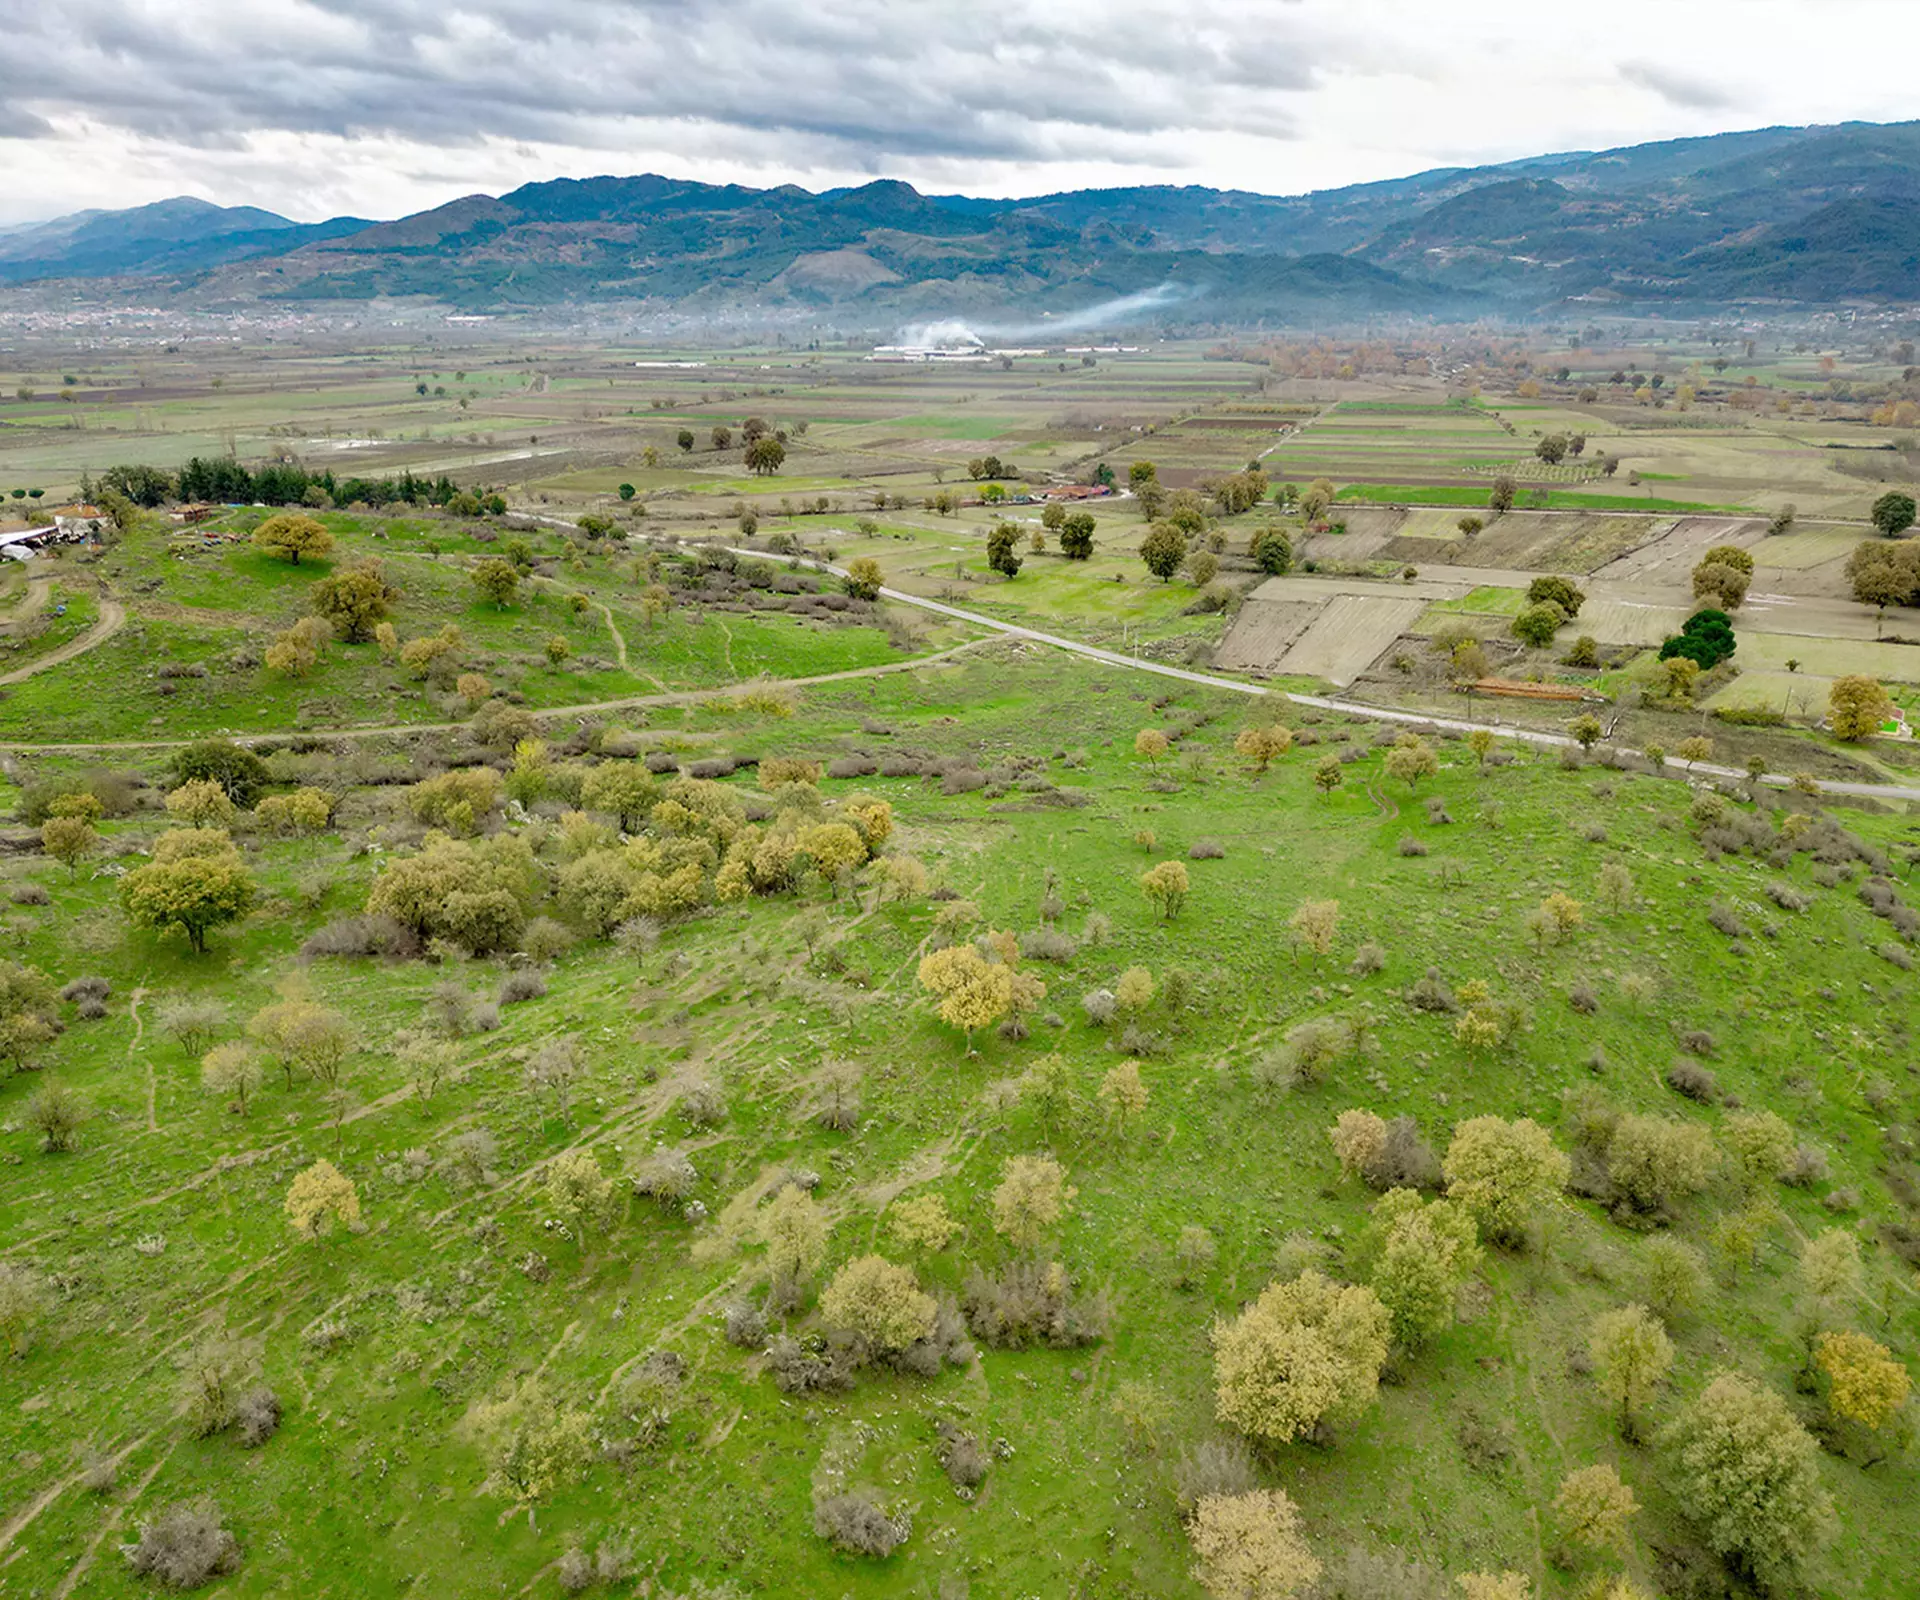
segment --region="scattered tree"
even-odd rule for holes
[[[314,1237],[330,1224],[351,1229],[360,1221],[361,1213],[356,1187],[332,1162],[321,1158],[298,1174],[290,1185],[285,1199],[284,1210],[293,1227],[303,1236]]]
[[[469,575],[474,587],[498,609],[505,609],[514,600],[520,581],[520,571],[509,561],[496,557],[489,557],[475,564]]]
[[[992,1199],[995,1231],[1005,1236],[1017,1251],[1035,1250],[1044,1236],[1071,1208],[1078,1190],[1065,1182],[1065,1170],[1051,1156],[1014,1156],[1003,1164],[1001,1182],[994,1188]]]
[[[1390,1345],[1391,1316],[1372,1289],[1337,1285],[1310,1268],[1291,1281],[1271,1284],[1241,1316],[1214,1326],[1216,1405],[1220,1420],[1258,1439],[1278,1444],[1317,1430],[1329,1417],[1356,1414],[1371,1404]]]
[[[883,1356],[896,1353],[933,1333],[937,1311],[935,1300],[919,1288],[913,1272],[874,1253],[851,1261],[836,1273],[820,1297],[819,1312],[824,1326],[855,1336],[871,1354]]]
[[[1188,546],[1187,536],[1171,522],[1157,522],[1151,526],[1140,547],[1141,559],[1151,573],[1163,582],[1169,581],[1186,557]]]
[[[1555,1147],[1548,1132],[1527,1117],[1509,1122],[1488,1115],[1461,1122],[1442,1162],[1449,1197],[1464,1203],[1490,1238],[1511,1245],[1523,1240],[1528,1223],[1556,1203],[1570,1176],[1571,1165],[1566,1155]]]
[[[1870,519],[1883,535],[1889,538],[1898,536],[1913,526],[1916,520],[1916,502],[1913,495],[1900,490],[1890,490],[1875,500],[1870,511]]]
[[[1714,1550],[1771,1588],[1791,1587],[1812,1555],[1830,1537],[1834,1523],[1832,1502],[1820,1481],[1818,1446],[1780,1396],[1735,1373],[1720,1373],[1670,1427],[1664,1440],[1680,1499]]]
[[[322,523],[305,514],[283,513],[266,518],[251,536],[255,547],[297,566],[304,556],[325,557],[334,547],[334,537]]]
[[[1237,1495],[1210,1494],[1198,1499],[1188,1529],[1196,1557],[1192,1577],[1216,1600],[1290,1600],[1317,1581],[1322,1567],[1308,1549],[1294,1502],[1281,1490],[1254,1490]]]
[[[1140,882],[1141,890],[1167,920],[1176,919],[1189,891],[1189,875],[1185,863],[1175,860],[1170,860],[1159,864],[1141,876]]]
[[[1877,1431],[1902,1410],[1912,1389],[1909,1373],[1886,1346],[1858,1332],[1824,1332],[1819,1338],[1815,1359],[1827,1382],[1827,1403],[1834,1415]]]
[[[1245,728],[1236,736],[1234,748],[1237,753],[1253,763],[1255,775],[1265,774],[1274,759],[1284,754],[1291,748],[1293,737],[1290,729],[1278,723],[1266,726]]]
[[[1672,1367],[1673,1346],[1661,1321],[1642,1305],[1628,1305],[1599,1315],[1590,1326],[1589,1349],[1603,1397],[1619,1408],[1621,1433],[1629,1439],[1636,1437],[1636,1415],[1649,1401],[1654,1389]]]
[[[1611,1465],[1602,1463],[1572,1471],[1563,1479],[1553,1507],[1568,1538],[1596,1552],[1617,1551],[1625,1544],[1628,1521],[1641,1509],[1635,1496]]]
[[[1856,674],[1843,676],[1834,681],[1829,692],[1829,724],[1836,737],[1846,742],[1861,742],[1879,733],[1883,724],[1894,714],[1893,702],[1879,682],[1871,677]]]

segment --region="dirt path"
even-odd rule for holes
[[[1567,735],[1516,726],[1374,706],[1336,697],[1275,690],[1206,672],[1149,661],[890,588],[880,590],[883,599],[913,606],[1008,637],[1039,643],[1112,665],[1253,698],[1270,698],[1365,719],[1469,733],[1481,729],[1520,743],[1552,749],[1574,748],[1577,742]],[[743,685],[735,685],[540,709],[538,715],[550,718],[699,703],[738,695]],[[771,687],[802,688],[918,670],[977,647],[982,641],[972,640],[920,658],[834,673],[767,681]],[[0,744],[0,749],[17,752],[82,753],[98,750],[179,748],[193,741],[183,739]],[[1920,786],[1821,780],[1822,793],[1894,801],[1920,801]],[[328,738],[348,739],[464,729],[465,723],[418,723],[330,730]],[[1687,768],[1688,775],[1748,781],[1745,771],[1703,762]],[[1773,788],[1787,789],[1792,780],[1772,773],[1760,781]],[[265,732],[240,736],[239,742],[279,736]],[[839,573],[826,562],[814,566]],[[1684,765],[1669,756],[1667,767]],[[758,557],[765,552],[737,551]]]
[[[52,591],[52,581],[50,577],[40,575],[30,577],[22,596],[7,620],[10,624],[25,622],[44,610]]]
[[[16,683],[60,665],[90,651],[118,632],[127,620],[126,610],[120,602],[103,594],[100,598],[100,614],[94,625],[84,633],[32,663],[0,676],[0,685]]]
[[[128,1509],[137,1503],[170,1459],[174,1449],[171,1445],[150,1467],[123,1502],[101,1521],[100,1526],[77,1562],[53,1592],[52,1600],[62,1600],[70,1594],[94,1563],[102,1545],[121,1525]]]
[[[783,679],[752,679],[706,689],[671,691],[594,702],[535,708],[535,715],[544,718],[574,717],[621,711],[683,706],[736,697],[746,690],[759,687],[800,689],[914,671],[975,649],[985,642],[976,638],[924,656],[838,672]],[[80,753],[108,750],[152,750],[181,748],[195,741],[183,738],[31,743],[0,740],[0,749],[13,752]],[[319,735],[331,739],[355,739],[465,730],[467,722],[422,722],[330,729]],[[258,740],[283,737],[277,730],[234,734],[235,743],[246,745]]]
[[[137,987],[130,996],[129,1017],[135,1032],[127,1050],[130,1057],[143,1049],[143,1026],[139,1013],[140,1003],[150,993],[145,987]],[[157,1083],[155,1070],[150,1055],[146,1061],[146,1094],[147,1128],[150,1133],[157,1133],[156,1104]]]

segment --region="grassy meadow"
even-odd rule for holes
[[[42,858],[11,859],[13,954],[55,976],[107,979],[106,1015],[68,1023],[39,1068],[4,1082],[3,1252],[53,1285],[35,1348],[7,1368],[4,1593],[133,1594],[116,1546],[162,1502],[211,1495],[245,1551],[223,1594],[412,1592],[559,1594],[562,1556],[612,1539],[630,1553],[619,1591],[664,1594],[1198,1594],[1171,1489],[1182,1454],[1214,1438],[1208,1327],[1302,1264],[1365,1279],[1371,1193],[1335,1165],[1325,1130],[1348,1107],[1413,1118],[1436,1149],[1470,1115],[1534,1116],[1571,1149],[1600,1104],[1719,1127],[1735,1103],[1776,1109],[1831,1165],[1813,1188],[1774,1187],[1750,1251],[1715,1252],[1716,1226],[1749,1202],[1726,1175],[1675,1207],[1670,1230],[1714,1263],[1704,1300],[1671,1323],[1678,1359],[1650,1407],[1657,1424],[1729,1365],[1776,1389],[1818,1425],[1819,1397],[1799,1391],[1802,1241],[1835,1225],[1860,1239],[1868,1274],[1856,1298],[1825,1313],[1910,1352],[1920,1332],[1911,1264],[1914,996],[1894,936],[1855,893],[1870,870],[1907,891],[1916,836],[1905,817],[1842,813],[1846,862],[1705,852],[1687,784],[1528,757],[1487,767],[1456,741],[1416,792],[1386,776],[1374,728],[1327,714],[1291,717],[1301,744],[1258,778],[1230,750],[1253,714],[1239,699],[997,644],[950,665],[810,691],[791,717],[687,705],[623,719],[631,747],[900,766],[820,784],[828,807],[858,790],[894,807],[890,852],[925,864],[935,897],[825,886],[703,910],[636,955],[589,937],[546,959],[297,958],[303,940],[359,908],[384,862],[419,838],[392,789],[356,787],[320,745],[274,757],[283,782],[337,772],[345,794],[333,827],[305,839],[239,833],[262,898],[203,955],[125,924],[115,878],[160,826],[150,791],[104,825],[106,856],[72,875]],[[1567,1597],[1608,1562],[1556,1565],[1555,1486],[1571,1468],[1613,1462],[1643,1503],[1619,1567],[1671,1595],[1719,1581],[1655,1443],[1624,1441],[1581,1356],[1592,1316],[1646,1296],[1646,1235],[1574,1196],[1538,1217],[1523,1250],[1490,1249],[1445,1331],[1330,1440],[1262,1453],[1257,1477],[1295,1497],[1321,1560],[1395,1552],[1436,1574],[1510,1568]],[[868,1369],[847,1394],[781,1394],[760,1350],[724,1338],[727,1308],[765,1294],[754,1217],[795,1173],[832,1221],[822,1272],[877,1248],[943,1294],[1010,1259],[989,1200],[1007,1158],[1044,1151],[1061,1160],[1079,1198],[1040,1248],[1109,1309],[1104,1336],[1079,1350],[991,1350],[932,1378]],[[244,1117],[201,1090],[195,1058],[161,1023],[170,1000],[215,1001],[230,1039],[257,1008],[296,995],[339,1010],[356,1037],[339,1098],[273,1068]],[[934,1017],[914,978],[947,894],[973,903],[980,928],[1061,930],[1028,1038],[962,1037]],[[1905,1581],[1913,1464],[1904,1449],[1870,1467],[1837,1444],[1818,1469],[1841,1523],[1807,1580],[1821,1595],[1892,1596]],[[188,1437],[177,1368],[203,1334],[250,1339],[285,1415],[267,1444]],[[486,1407],[533,1387],[592,1421],[593,1458],[528,1508],[497,1484]],[[636,1198],[583,1238],[557,1227],[546,1177],[566,1150],[630,1172],[658,1146],[686,1152],[699,1175],[685,1212]],[[1130,1023],[1148,1105],[1116,1128],[1097,1097],[1123,1030],[1091,1023],[1080,999],[1143,966],[1156,990]],[[1529,1018],[1508,1048],[1475,1053],[1406,996],[1431,966],[1456,988],[1480,979]],[[885,1562],[839,1553],[811,1531],[815,1484],[865,1484],[913,1530]],[[293,1175],[325,1155],[357,1185],[364,1227],[303,1240],[280,1212]],[[1313,1084],[1274,1071],[1290,1030],[1319,1017],[1357,1021],[1360,1046]],[[41,1155],[23,1110],[47,1081],[70,1086],[88,1112],[74,1153]],[[922,1194],[942,1196],[960,1228],[944,1249],[902,1249],[891,1209]],[[432,1019],[532,971],[545,993],[503,1008],[492,1031],[447,1033]],[[994,1457],[979,1489],[958,1495],[935,1460],[940,1422],[973,1432]],[[526,1075],[534,1051],[564,1033],[583,1062],[566,1110]],[[1163,858],[1188,862],[1193,892],[1171,922],[1141,896],[1140,872]],[[1556,890],[1586,909],[1564,942],[1537,945],[1522,918]],[[858,1073],[859,1116],[841,1133],[815,1119],[836,1063]],[[1339,902],[1327,953],[1296,948],[1289,919],[1311,899]],[[430,1082],[393,1052],[403,1029],[445,1034],[445,1073]],[[1692,1105],[1663,1081],[1676,1060],[1707,1068],[1723,1105]],[[1187,1226],[1209,1229],[1217,1254],[1184,1284],[1174,1247]],[[552,873],[561,840],[540,806],[517,830]],[[1035,1103],[1030,1069],[1057,1054],[1065,1098]],[[1132,753],[1142,727],[1175,739],[1157,766]],[[1331,751],[1345,782],[1322,795],[1311,772]],[[455,1141],[479,1130],[491,1153],[475,1172]],[[1609,908],[1599,887],[1610,866],[1632,886]],[[1768,896],[1782,882],[1807,903],[1789,914]],[[784,1325],[819,1326],[811,1294]],[[43,759],[34,780],[83,770]]]

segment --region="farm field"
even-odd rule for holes
[[[100,852],[73,874],[40,856],[7,857],[15,956],[105,998],[6,1080],[0,1258],[44,1287],[30,1349],[11,1363],[0,1477],[10,1588],[86,1596],[142,1593],[115,1549],[161,1503],[210,1496],[242,1552],[221,1592],[405,1592],[459,1561],[483,1593],[561,1594],[569,1565],[618,1548],[626,1577],[674,1594],[1046,1593],[1199,1595],[1176,1501],[1199,1448],[1236,1461],[1235,1431],[1214,1417],[1212,1326],[1307,1268],[1374,1282],[1377,1192],[1339,1167],[1326,1131],[1345,1110],[1407,1118],[1439,1154],[1472,1116],[1534,1117],[1576,1161],[1576,1180],[1507,1245],[1486,1240],[1441,1328],[1327,1436],[1250,1451],[1241,1469],[1299,1502],[1309,1546],[1337,1573],[1392,1557],[1436,1592],[1458,1571],[1517,1570],[1555,1600],[1620,1570],[1650,1589],[1719,1582],[1664,1432],[1724,1368],[1772,1391],[1825,1442],[1810,1466],[1836,1517],[1803,1571],[1810,1591],[1852,1598],[1900,1592],[1913,1459],[1833,1422],[1825,1389],[1799,1386],[1805,1318],[1863,1328],[1908,1360],[1920,1333],[1910,1249],[1914,1102],[1900,1043],[1916,1019],[1897,928],[1856,892],[1871,874],[1904,904],[1919,840],[1907,816],[1717,801],[1753,849],[1718,848],[1687,783],[1435,741],[1436,771],[1410,784],[1385,769],[1392,735],[1336,713],[1288,711],[1297,746],[1255,777],[1232,745],[1269,707],[1015,644],[753,707],[690,705],[542,730],[560,752],[549,798],[482,816],[477,836],[526,853],[528,914],[549,919],[532,955],[332,956],[376,883],[425,844],[405,789],[325,741],[272,742],[265,793],[333,784],[338,811],[308,834],[230,823],[259,900],[196,956],[181,939],[127,926],[117,879],[166,830],[164,752],[115,779]],[[757,816],[845,817],[861,794],[892,808],[876,865],[700,907],[613,943],[572,886],[565,784],[673,752],[751,764],[690,797]],[[964,1341],[924,1371],[870,1360],[842,1387],[782,1390],[824,1328],[835,1274],[876,1251],[951,1305]],[[1724,1151],[1744,1109],[1776,1111],[1825,1169],[1797,1186],[1727,1167],[1647,1220],[1608,1187],[1607,1144],[1623,1112],[1699,1127]],[[1654,1238],[1698,1251],[1704,1281],[1663,1315],[1675,1355],[1630,1440],[1582,1353],[1595,1316],[1653,1297]],[[915,978],[926,953],[992,927],[1019,935],[1019,972],[1045,983],[1019,1038],[943,1024]],[[199,1054],[287,1000],[342,1018],[352,1046],[331,1080],[268,1054],[244,1115],[200,1085]],[[1000,1274],[1055,1261],[1081,1331],[1017,1350],[992,1331],[974,1272]],[[1552,1499],[1569,1471],[1613,1465],[1641,1505],[1615,1550],[1567,1553]],[[191,1378],[213,1360],[274,1394],[277,1427],[250,1449],[236,1426],[196,1435]],[[827,1230],[786,1311],[771,1305],[763,1218],[798,1184]],[[1012,1160],[1053,1158],[1077,1193],[1019,1243],[993,1200]],[[355,1185],[359,1222],[304,1238],[286,1220],[287,1187],[322,1157]],[[839,1551],[815,1531],[817,1506],[860,1490],[906,1535],[884,1561]],[[1863,1277],[1836,1303],[1807,1299],[1802,1252],[1833,1228],[1858,1241]],[[71,1151],[42,1154],[25,1107],[56,1084],[85,1110]],[[15,758],[13,803],[99,780],[83,758]],[[417,781],[458,750],[454,735],[358,747]],[[943,1427],[978,1442],[985,1475],[964,1495],[940,1464]],[[1192,889],[1170,920],[1140,892],[1144,869],[1181,861]],[[1555,891],[1584,906],[1579,923],[1542,942],[1524,919]],[[1491,1046],[1461,1026],[1479,982],[1515,1029]],[[1152,990],[1109,1019],[1092,995],[1138,967]],[[1117,1115],[1111,1070],[1136,1061],[1145,1103]],[[1324,952],[1302,942],[1297,910],[1333,901]],[[778,788],[778,757],[850,773]],[[955,1232],[900,1232],[937,1195]],[[182,1045],[183,1001],[209,1007],[210,1037]],[[1173,760],[1135,754],[1141,728],[1169,735]],[[582,1156],[610,1196],[577,1208]],[[1346,1043],[1301,1073],[1314,1030]],[[1314,768],[1331,753],[1344,781],[1322,794]],[[1410,1003],[1441,980],[1456,1011]]]

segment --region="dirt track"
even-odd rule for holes
[[[66,644],[25,666],[0,676],[0,685],[19,682],[71,660],[91,650],[118,632],[127,620],[126,610],[120,602],[102,593],[100,600],[100,616],[92,627]]]

